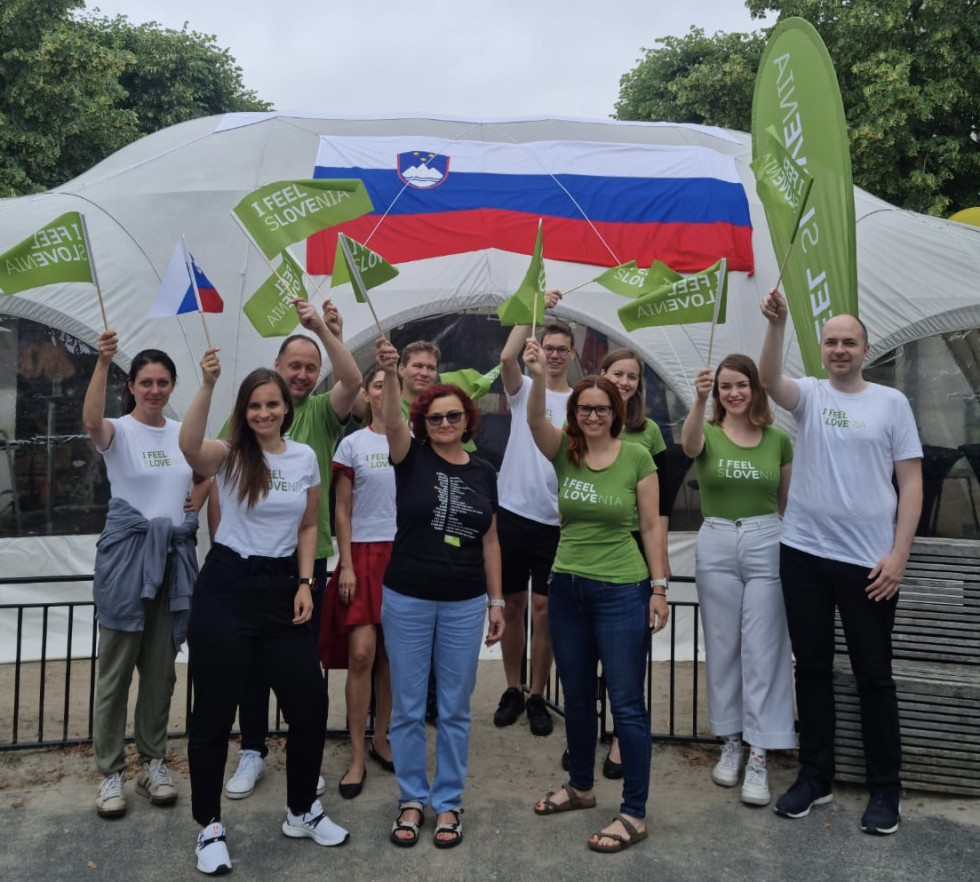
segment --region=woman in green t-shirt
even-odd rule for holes
[[[694,458],[704,519],[696,544],[696,578],[705,643],[710,726],[723,740],[722,756],[712,771],[713,781],[728,788],[738,784],[743,760],[742,738],[751,745],[741,793],[743,803],[763,806],[770,802],[766,768],[766,750],[795,748],[790,644],[779,574],[780,517],[786,504],[793,451],[787,433],[772,426],[773,416],[754,361],[743,355],[728,355],[714,372],[705,367],[696,375],[696,397],[682,429],[683,452]],[[713,398],[713,416],[705,423],[705,409],[709,393]]]
[[[593,790],[596,736],[595,685],[598,661],[602,663],[614,719],[620,739],[624,773],[621,809],[612,821],[588,840],[589,849],[601,852],[618,852],[646,837],[645,818],[650,772],[651,735],[643,687],[651,633],[665,626],[668,616],[665,569],[655,467],[646,449],[620,440],[625,408],[616,387],[607,378],[587,377],[578,382],[568,400],[566,429],[556,428],[546,417],[544,365],[540,344],[532,338],[527,343],[523,359],[532,378],[527,415],[534,443],[552,463],[557,475],[561,534],[549,585],[549,627],[565,700],[565,718],[569,755],[569,782],[534,805],[536,814],[547,815],[596,806]],[[646,561],[632,536],[633,520],[637,512]],[[650,569],[656,577],[651,591]]]

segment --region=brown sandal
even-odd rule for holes
[[[567,794],[568,798],[565,802],[557,803],[550,798],[559,791],[549,792],[540,806],[535,805],[534,810],[537,815],[549,815],[584,809],[594,808],[596,804],[596,796],[582,797],[568,785],[563,785],[562,790]]]
[[[647,830],[640,831],[630,822],[620,814],[617,814],[610,823],[619,822],[627,833],[626,837],[616,833],[612,833],[601,830],[594,834],[595,842],[591,837],[588,842],[588,847],[594,851],[604,853],[614,853],[622,851],[634,844],[647,839]],[[602,839],[610,839],[614,841],[614,845],[602,845],[598,842]]]

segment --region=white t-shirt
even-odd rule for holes
[[[393,541],[396,530],[395,481],[394,470],[389,459],[389,449],[386,435],[375,432],[368,427],[357,431],[341,440],[334,457],[334,463],[352,469],[354,473],[352,496],[352,542],[376,542]]]
[[[895,461],[922,458],[922,449],[909,401],[900,391],[873,383],[857,394],[846,394],[835,390],[826,379],[805,378],[798,380],[800,401],[792,413],[798,425],[788,503],[782,526],[781,541],[794,548],[824,558],[872,568],[891,551],[894,540],[898,496],[892,482]]]
[[[167,419],[163,427],[155,427],[142,423],[129,414],[120,418],[108,420],[114,425],[114,437],[108,448],[102,452],[113,497],[125,500],[148,519],[167,517],[177,526],[184,520],[184,503],[191,485],[192,471],[179,448],[178,440],[181,423]]]
[[[510,434],[498,478],[499,507],[534,521],[555,526],[559,524],[557,499],[558,483],[554,467],[538,449],[534,442],[527,421],[527,406],[532,380],[524,375],[521,387],[515,395],[507,395],[511,416]],[[571,391],[557,392],[546,390],[546,415],[554,427],[562,428],[566,420],[566,407]]]
[[[227,472],[227,460],[216,476],[220,504],[221,518],[214,541],[231,548],[241,556],[288,557],[296,551],[299,525],[307,505],[307,490],[320,484],[319,469],[315,453],[308,445],[286,439],[286,450],[280,454],[264,454],[271,473],[271,486],[267,495],[261,498],[251,509],[247,509],[247,500],[239,502],[237,484],[229,484]]]

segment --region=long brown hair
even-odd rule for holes
[[[270,383],[277,385],[285,406],[284,418],[280,431],[283,436],[292,424],[294,412],[290,394],[285,382],[279,374],[267,368],[259,368],[246,375],[239,388],[231,418],[227,464],[227,475],[230,483],[237,483],[239,503],[247,500],[247,508],[251,509],[258,501],[267,496],[271,485],[271,474],[262,449],[247,422],[247,411],[250,398],[258,387]]]
[[[566,413],[568,442],[567,452],[569,460],[576,466],[580,466],[587,449],[587,442],[578,422],[578,416],[576,408],[580,396],[585,390],[595,388],[606,394],[613,409],[612,425],[610,431],[613,438],[618,437],[623,427],[625,418],[625,409],[618,389],[608,378],[595,375],[589,375],[581,379],[575,386],[568,400]]]
[[[634,394],[626,401],[624,427],[631,431],[643,431],[646,423],[644,372],[644,363],[633,349],[623,347],[610,351],[600,365],[600,374],[606,374],[613,364],[622,360],[634,360],[638,367],[638,384]]]
[[[742,354],[729,354],[719,363],[716,370],[712,389],[713,407],[712,415],[708,422],[713,425],[721,425],[727,412],[720,400],[718,377],[721,369],[728,369],[746,376],[749,380],[752,397],[747,414],[751,426],[764,427],[773,423],[773,416],[770,408],[768,396],[762,386],[757,366],[751,358]]]

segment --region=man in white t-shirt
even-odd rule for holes
[[[780,573],[796,668],[796,694],[799,723],[799,777],[774,806],[775,813],[788,818],[806,817],[812,806],[831,802],[834,770],[834,695],[833,691],[834,611],[839,610],[860,699],[869,802],[860,824],[865,833],[888,834],[898,831],[901,751],[897,697],[892,671],[891,635],[899,591],[922,505],[921,445],[909,402],[900,391],[866,381],[861,370],[870,348],[866,327],[855,316],[838,315],[826,320],[821,332],[821,358],[829,379],[793,379],[782,374],[782,353],[787,311],[785,298],[773,289],[762,302],[762,311],[769,322],[759,366],[762,383],[774,401],[792,414],[798,425],[792,479],[781,537]]]
[[[503,592],[505,596],[505,629],[501,644],[507,686],[493,719],[497,727],[511,726],[526,709],[531,734],[545,736],[552,732],[553,722],[542,695],[553,660],[547,616],[548,581],[559,538],[556,471],[534,444],[527,422],[527,401],[531,380],[523,375],[518,359],[530,332],[530,326],[514,326],[501,353],[501,376],[511,412],[510,434],[498,478],[498,534],[501,547]],[[553,318],[544,325],[541,340],[546,359],[546,409],[551,423],[560,428],[565,424],[567,399],[571,393],[567,373],[575,354],[572,330],[567,324]],[[521,679],[521,664],[525,651],[525,626],[529,581],[531,586],[532,608],[529,694],[525,703]],[[546,308],[553,308],[560,299],[559,291],[546,294]]]

